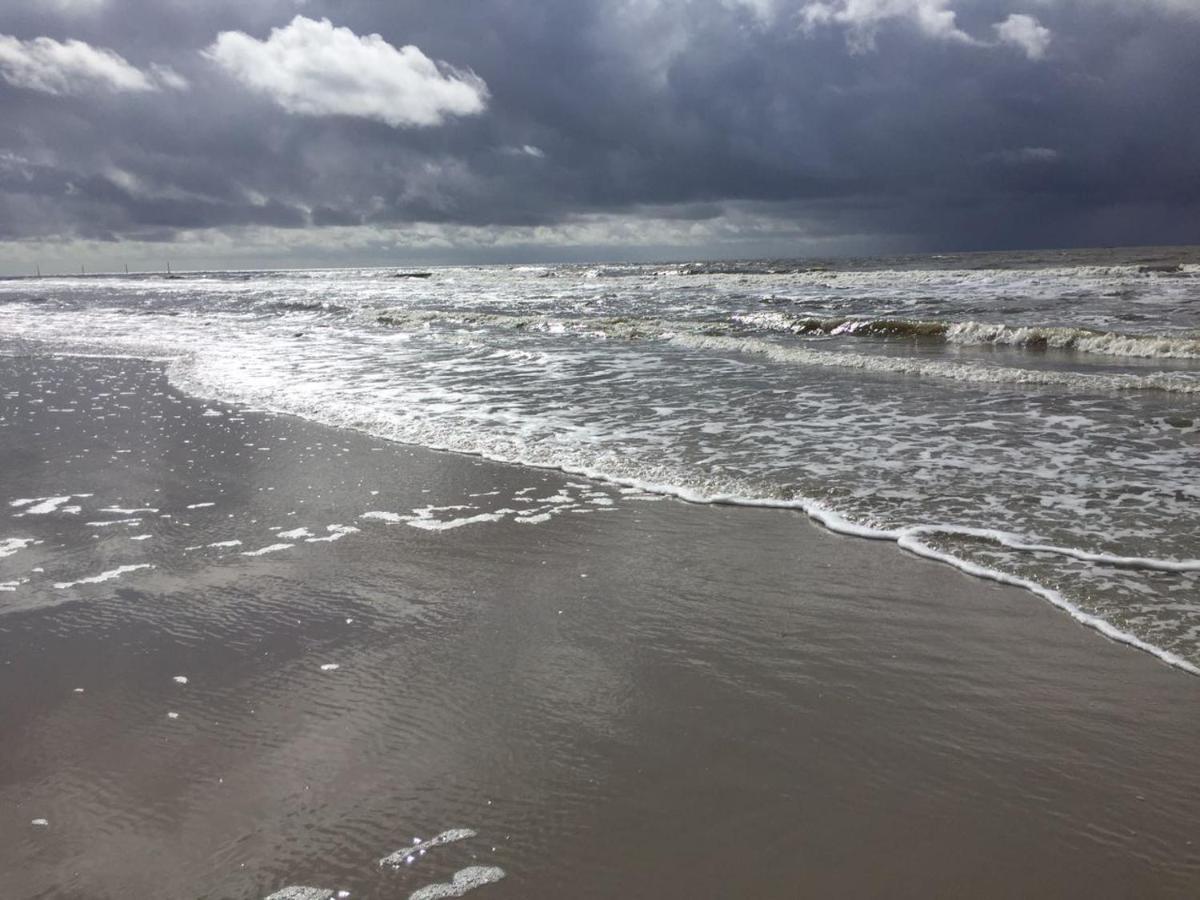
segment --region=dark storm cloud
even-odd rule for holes
[[[178,230],[432,224],[495,228],[548,226],[595,213],[704,222],[747,207],[807,235],[902,237],[915,247],[1200,241],[1200,124],[1191,112],[1200,75],[1200,15],[1182,0],[1013,0],[868,2],[600,0],[476,2],[191,2],[153,0],[7,0],[0,28],[28,56],[37,37],[110,49],[147,83],[119,90],[101,77],[53,94],[29,86],[28,68],[0,79],[0,241],[44,238],[118,240],[170,239]],[[344,100],[308,77],[294,56],[333,33],[358,70],[379,63],[378,84],[391,85],[399,48],[415,44],[411,76],[444,95],[432,109],[397,111],[362,94]],[[310,28],[257,65],[261,45],[238,39],[236,60],[210,51],[220,32],[242,32],[259,43],[298,15],[350,30]],[[391,48],[352,43],[376,32]],[[47,58],[67,52],[46,44]]]

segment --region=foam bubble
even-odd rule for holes
[[[387,866],[398,868],[408,863],[416,856],[436,847],[468,839],[476,836],[477,831],[467,828],[456,828],[444,831],[429,840],[414,838],[411,846],[404,847],[386,856],[379,861],[380,866]]]
[[[460,897],[472,890],[502,880],[506,874],[503,869],[493,866],[471,866],[455,872],[450,882],[427,885],[410,894],[409,900],[440,900]]]
[[[331,900],[334,896],[334,891],[327,889],[305,886],[288,886],[267,896],[264,900]]]

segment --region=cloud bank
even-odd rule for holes
[[[6,6],[0,63],[0,271],[26,271],[61,257],[69,268],[151,260],[291,264],[411,260],[768,255],[1200,241],[1200,118],[1188,115],[1200,77],[1200,7],[1191,0],[658,0],[515,0],[486,4],[385,4],[348,0],[307,0],[298,18],[295,0],[207,0],[203,3],[121,0],[65,5],[56,1]]]

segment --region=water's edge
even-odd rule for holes
[[[857,524],[814,498],[803,497],[787,499],[758,498],[732,494],[705,494],[670,484],[619,476],[596,469],[550,464],[525,458],[513,458],[441,445],[423,444],[341,423],[309,419],[293,411],[266,405],[254,406],[243,401],[221,397],[217,391],[207,395],[197,380],[183,377],[180,358],[136,357],[162,367],[170,385],[179,391],[204,400],[216,401],[284,416],[295,416],[333,429],[353,431],[397,444],[535,470],[552,471],[664,496],[683,502],[701,505],[723,505],[796,511],[833,533],[870,540],[891,542],[908,553],[950,566],[967,575],[1023,589],[1066,612],[1072,619],[1109,639],[1141,651],[1178,670],[1200,677],[1200,668],[1179,655],[1151,643],[1075,605],[1059,591],[1031,580],[966,560],[938,550],[919,539],[923,535],[939,533],[983,537],[1005,546],[1086,558],[1094,562],[1167,571],[1200,571],[1200,560],[1157,560],[1082,552],[1074,548],[1022,543],[1019,537],[1001,531],[930,525],[920,525],[897,529],[883,529]]]

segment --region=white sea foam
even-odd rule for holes
[[[382,521],[394,524],[402,523],[408,520],[407,516],[393,512],[383,511],[370,511],[360,514],[359,518]]]
[[[353,526],[338,524],[331,524],[326,526],[327,535],[319,536],[311,536],[306,538],[306,543],[335,542],[351,534],[357,533],[361,530]]]
[[[46,515],[57,512],[79,512],[79,507],[63,506],[73,499],[92,497],[88,494],[74,494],[59,496],[15,500],[11,502],[9,506],[23,508],[22,512],[15,514],[16,516],[35,515]]]
[[[5,538],[0,540],[0,558],[8,557],[28,547],[40,542],[33,538]]]
[[[303,538],[309,538],[313,537],[312,532],[306,527],[301,527],[290,530],[277,532],[277,536],[288,540],[295,540]]]
[[[54,587],[58,589],[66,589],[81,585],[101,583],[114,579],[131,572],[154,568],[153,564],[133,564],[119,566],[114,569],[106,571],[94,576],[87,577],[73,581],[55,583]]]
[[[415,861],[417,857],[436,847],[468,839],[477,835],[476,831],[468,828],[456,828],[444,831],[432,838],[427,840],[415,838],[410,846],[404,847],[386,856],[379,861],[379,865],[397,868]]]
[[[410,894],[409,900],[440,900],[460,897],[477,888],[500,881],[506,876],[504,870],[494,866],[471,866],[455,872],[450,882],[432,884],[419,889]]]
[[[334,890],[305,886],[288,886],[267,896],[264,900],[332,900],[335,894]]]
[[[251,551],[244,551],[241,555],[246,556],[257,557],[291,548],[295,546],[293,543],[276,543]]]
[[[433,531],[443,531],[474,524],[502,521],[507,516],[518,511],[506,508],[490,512],[472,515],[440,519],[435,516],[435,512],[445,508],[427,507],[414,510],[414,515],[407,518],[407,524],[416,528]]]

